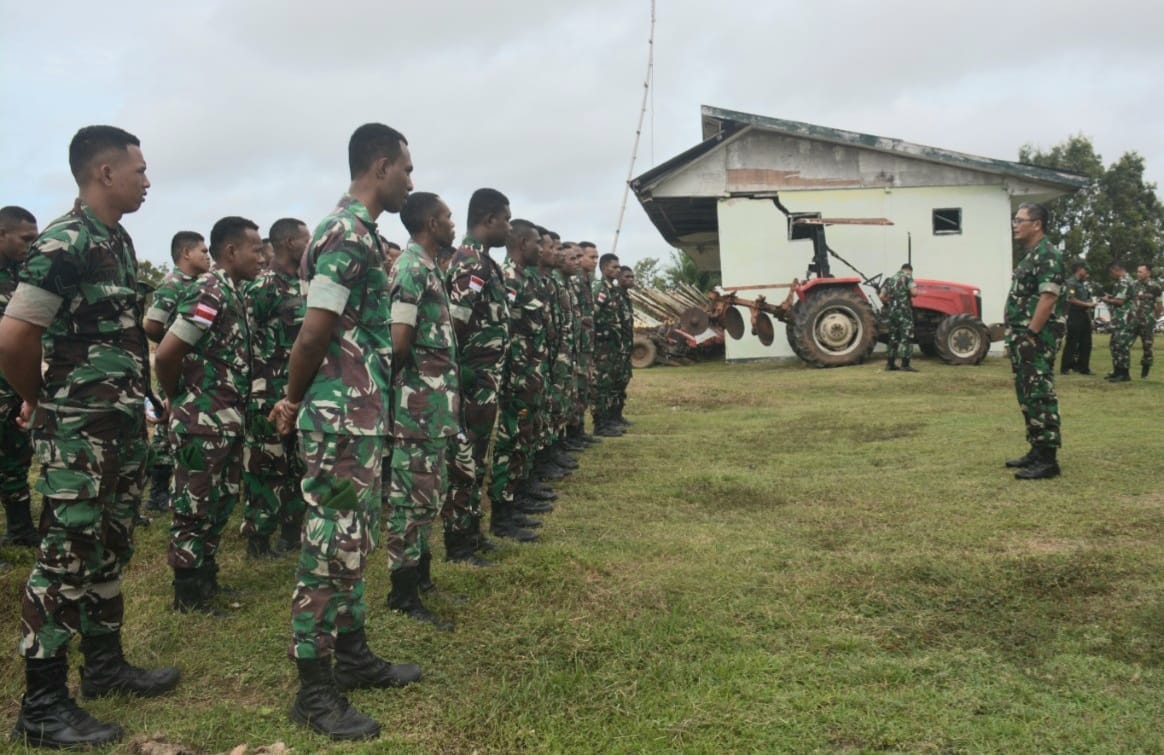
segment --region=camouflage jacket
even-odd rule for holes
[[[172,325],[176,316],[178,307],[195,287],[200,276],[190,276],[179,270],[175,269],[169,273],[163,281],[153,293],[151,303],[145,314],[145,319],[160,322],[167,329]]]
[[[463,335],[458,344],[458,356],[462,370],[469,370],[461,378],[471,383],[473,373],[484,372],[491,375],[495,384],[499,384],[505,371],[504,360],[507,348],[509,317],[509,302],[501,269],[479,242],[468,235],[452,257],[445,275],[452,317],[461,324],[460,330]]]
[[[18,284],[19,264],[0,265],[0,316],[1,318]],[[5,422],[8,417],[1,412],[9,410],[14,405],[20,405],[15,391],[5,379],[0,374],[0,423]]]
[[[390,435],[391,344],[388,287],[384,252],[377,229],[366,207],[351,195],[344,195],[336,208],[317,227],[303,259],[309,283],[306,307],[327,310],[340,316],[322,362],[306,392],[297,425],[301,431],[349,435]]]
[[[1161,285],[1154,280],[1150,279],[1143,282],[1137,280],[1133,285],[1133,293],[1134,307],[1132,317],[1138,325],[1154,324],[1156,320],[1156,305],[1160,301],[1162,292]]]
[[[177,396],[172,397],[170,429],[172,434],[199,436],[240,436],[245,430],[244,413],[251,387],[251,340],[245,300],[241,291],[220,268],[204,276],[179,306],[175,320],[168,332],[192,347],[183,360]]]
[[[557,270],[552,270],[549,277],[554,289],[553,309],[558,325],[558,337],[557,350],[553,372],[555,387],[562,388],[572,375],[575,350],[575,318],[568,280]]]
[[[256,420],[265,427],[251,429],[268,434],[274,430],[267,423],[266,416],[274,405],[284,394],[288,376],[288,365],[291,348],[300,330],[305,314],[305,286],[299,276],[268,270],[246,286],[252,336],[251,389],[248,407],[249,420]]]
[[[633,348],[634,334],[634,309],[628,291],[618,286],[615,290],[618,298],[621,329],[620,353],[629,358]]]
[[[912,317],[912,307],[911,300],[916,287],[911,274],[905,270],[900,270],[885,280],[881,288],[881,292],[885,297],[885,316],[890,318],[905,316]]]
[[[618,297],[617,287],[604,279],[599,279],[593,285],[595,308],[595,353],[610,354],[621,353],[623,338],[621,312]]]
[[[519,270],[514,262],[507,258],[503,265],[503,271],[508,292],[512,292],[510,299],[510,338],[508,358],[507,388],[513,395],[526,396],[538,393],[544,388],[546,375],[543,365],[547,364],[546,333],[545,322],[546,308],[541,298],[540,285],[536,269],[526,268]]]
[[[1131,322],[1135,308],[1135,299],[1134,282],[1130,275],[1126,274],[1113,284],[1110,297],[1123,300],[1123,305],[1110,307],[1112,324],[1119,325]]]
[[[6,315],[45,328],[42,342],[46,367],[40,403],[41,407],[84,412],[118,411],[139,416],[146,395],[147,343],[140,321],[144,304],[138,285],[138,265],[131,238],[120,224],[112,228],[103,224],[79,199],[71,212],[51,222],[34,243],[22,269],[20,282],[7,308]]]
[[[571,279],[577,304],[577,356],[580,364],[584,366],[588,365],[592,362],[594,349],[595,311],[595,303],[592,283],[588,274],[580,272]]]
[[[1023,258],[1012,274],[1012,283],[1005,307],[1005,323],[1014,328],[1026,328],[1034,314],[1041,294],[1047,292],[1054,293],[1058,298],[1048,322],[1060,322],[1064,319],[1065,295],[1064,287],[1066,275],[1062,254],[1044,237]]]
[[[405,363],[396,365],[392,387],[394,418],[392,436],[415,441],[455,436],[461,429],[460,384],[457,363],[457,349],[444,278],[438,266],[419,245],[410,242],[394,264],[388,278],[392,322],[414,326],[411,354]]]

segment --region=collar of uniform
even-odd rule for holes
[[[370,212],[365,205],[351,194],[345,193],[339,201],[337,207],[357,217],[374,232],[377,226],[375,221],[371,217]]]
[[[410,238],[406,244],[404,251],[415,255],[420,262],[428,269],[432,269],[436,266],[435,262],[427,252],[415,240]]]
[[[74,213],[83,217],[92,227],[94,231],[94,241],[103,241],[109,239],[113,234],[116,229],[112,229],[107,226],[95,215],[90,207],[83,200],[78,197],[75,201],[73,211]]]
[[[232,293],[237,293],[237,287],[229,275],[228,275],[222,267],[214,267],[210,274],[220,281],[221,285]]]
[[[480,253],[483,251],[484,247],[483,243],[470,234],[466,234],[463,239],[461,246],[463,247],[467,246],[472,248]]]

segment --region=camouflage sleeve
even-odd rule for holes
[[[406,266],[398,264],[405,260],[401,257],[394,266],[390,277],[389,294],[391,305],[391,319],[393,323],[398,323],[416,327],[419,309],[427,280],[427,271],[418,259],[412,258]]]
[[[469,322],[473,309],[480,298],[484,285],[485,276],[476,263],[466,255],[456,254],[453,259],[447,272],[447,283],[450,305],[450,313],[453,318],[463,323]]]
[[[1035,274],[1039,294],[1048,293],[1059,294],[1065,281],[1064,268],[1061,257],[1049,244],[1044,242],[1040,246],[1035,262]]]
[[[177,283],[172,277],[169,277],[154,291],[150,306],[146,311],[144,319],[158,322],[164,324],[169,321],[177,306]]]
[[[204,338],[216,319],[223,306],[223,299],[215,278],[211,277],[201,282],[191,295],[187,297],[179,304],[176,317],[168,332],[193,348]]]
[[[8,316],[42,327],[49,327],[62,303],[76,295],[84,277],[85,259],[81,251],[86,238],[84,233],[76,234],[74,228],[69,227],[76,239],[71,243],[65,234],[55,234],[51,231],[45,233],[33,244],[22,270],[18,287],[5,311]]]
[[[307,296],[307,307],[327,310],[341,315],[347,306],[353,287],[363,279],[370,267],[366,250],[360,245],[355,235],[346,233],[341,224],[335,224],[324,232],[319,241],[307,254],[314,254],[315,274],[310,283]]]
[[[245,290],[246,299],[251,318],[251,324],[252,330],[257,330],[266,326],[276,315],[280,297],[273,275],[264,273],[248,284]]]

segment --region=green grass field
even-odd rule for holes
[[[817,370],[794,364],[705,365],[637,372],[627,413],[635,427],[582,455],[582,469],[561,486],[557,512],[547,516],[541,544],[507,547],[488,571],[436,563],[433,574],[442,589],[468,597],[463,605],[439,596],[429,604],[458,622],[455,634],[440,633],[384,610],[388,584],[384,554],[377,553],[369,577],[369,636],[381,655],[422,663],[427,679],[404,690],[355,692],[350,698],[386,728],[378,742],[337,746],[290,723],[285,715],[297,682],[287,658],[291,560],[251,565],[236,534],[226,539],[223,580],[247,589],[241,606],[228,621],[172,613],[163,522],[142,531],[127,579],[127,649],[138,664],[177,663],[185,677],[175,694],[155,700],[108,699],[86,705],[95,715],[121,722],[138,742],[157,736],[204,753],[283,742],[298,752],[600,753],[871,752],[1164,752],[1164,493],[1159,486],[1164,373],[1123,386],[1075,375],[1058,379],[1065,433],[1061,479],[1017,482],[1002,462],[1027,450],[1006,362],[992,357],[982,366],[957,368],[919,359],[919,374],[885,373],[881,360],[853,369]],[[17,568],[0,578],[0,636],[10,643],[0,662],[0,719],[11,725],[23,686],[16,652],[19,594],[32,556],[22,552]],[[1108,353],[1099,351],[1092,364],[1105,373]],[[134,752],[129,739],[114,752]]]

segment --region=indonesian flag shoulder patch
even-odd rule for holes
[[[211,326],[216,318],[217,314],[217,310],[210,304],[204,302],[200,302],[195,306],[191,319],[196,324],[205,327]]]
[[[605,303],[608,295],[604,292],[599,292],[596,298],[598,303]]]
[[[469,285],[470,289],[476,292],[482,291],[485,281],[477,275],[471,275],[469,279]]]

